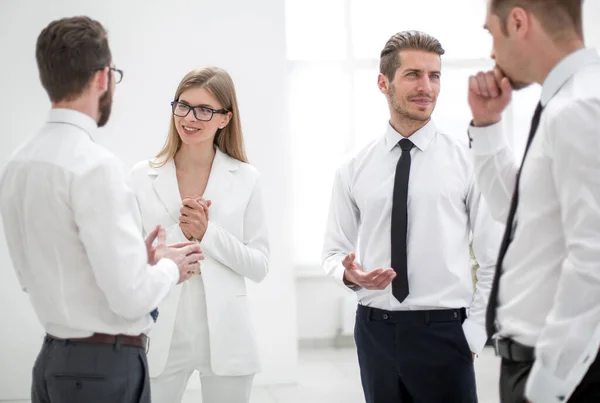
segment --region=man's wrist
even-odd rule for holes
[[[359,285],[352,283],[346,283],[345,281],[346,286],[350,289],[355,291],[361,288]]]
[[[360,287],[360,286],[352,281],[347,277],[347,268],[344,272],[343,281],[346,286],[351,289],[361,288]]]

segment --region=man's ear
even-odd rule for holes
[[[102,94],[109,90],[109,77],[110,71],[108,67],[103,68],[103,69],[96,71],[92,77],[90,84],[90,88]]]
[[[386,95],[388,95],[389,91],[389,81],[387,77],[382,73],[379,73],[377,81],[378,87],[380,91],[381,92]]]
[[[516,7],[512,9],[507,18],[507,28],[510,34],[523,38],[531,28],[531,14],[527,12],[527,11],[520,7]]]

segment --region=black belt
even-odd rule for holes
[[[496,353],[496,355],[501,357],[504,359],[515,362],[533,362],[535,359],[534,348],[532,347],[526,346],[507,338],[503,338],[499,339],[494,339],[494,346]]]
[[[377,308],[367,307],[359,304],[357,313],[367,320],[378,321],[383,321],[396,324],[401,323],[409,323],[421,322],[427,324],[433,322],[446,322],[459,321],[462,323],[466,317],[466,308],[433,310],[417,310],[411,311],[407,310],[395,311],[382,310]]]
[[[91,336],[83,338],[77,338],[61,339],[48,334],[46,334],[46,340],[51,341],[56,341],[76,343],[78,342],[89,343],[107,344],[120,345],[118,344],[137,347],[146,349],[148,345],[148,339],[146,335],[142,334],[136,336],[124,335],[111,335],[99,333],[95,333]]]

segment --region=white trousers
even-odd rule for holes
[[[199,372],[201,384],[202,398],[201,403],[249,403],[254,374],[243,376],[217,376],[211,371],[209,341],[204,290],[201,276],[197,276],[184,283],[181,295],[167,362],[163,371],[159,376],[151,379],[151,398],[153,403],[181,403],[189,380],[195,369]]]
[[[253,379],[255,375],[239,376],[226,376],[204,375],[200,372],[202,403],[249,403]],[[192,368],[175,370],[167,368],[160,376],[151,379],[151,398],[153,403],[179,403],[181,402],[189,380],[194,370]]]

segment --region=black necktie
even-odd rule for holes
[[[522,161],[521,168],[518,172],[508,215],[506,226],[497,261],[493,282],[486,313],[486,329],[488,337],[491,338],[497,329],[496,322],[495,324],[497,311],[499,282],[502,270],[502,266],[505,255],[512,240],[514,221],[519,195],[519,184],[522,167],[529,148],[538,127],[543,106],[539,102],[532,119],[530,131]]]
[[[415,146],[409,139],[403,138],[399,143],[402,153],[397,164],[394,184],[392,213],[391,218],[391,265],[397,274],[392,283],[392,291],[394,296],[399,302],[403,302],[409,293],[407,270],[407,203],[409,177],[411,162],[410,150]]]

